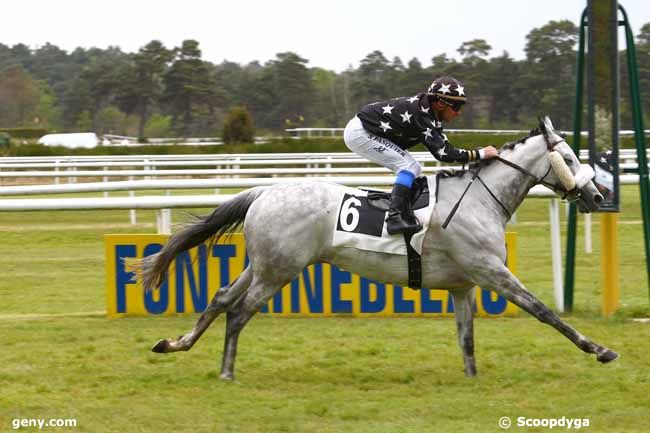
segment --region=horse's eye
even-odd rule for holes
[[[564,158],[565,163],[569,166],[573,165],[573,160],[569,158]]]

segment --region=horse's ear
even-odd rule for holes
[[[548,136],[547,126],[545,122],[545,118],[543,118],[540,116],[538,116],[538,122],[539,128],[543,135],[546,137]]]
[[[553,133],[555,133],[555,130],[552,122],[549,116],[545,116],[544,118],[544,122],[546,126],[548,132]]]

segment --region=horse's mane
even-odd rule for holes
[[[532,129],[531,129],[528,135],[524,136],[513,142],[509,142],[505,144],[501,147],[500,151],[513,150],[517,145],[522,144],[528,140],[529,138],[537,136],[542,134],[541,130],[537,127]],[[493,163],[494,161],[492,158],[487,160],[481,160],[468,165],[469,168],[456,171],[457,175],[461,176],[468,172],[473,172],[481,166],[487,166]]]
[[[518,144],[522,144],[523,143],[527,140],[532,137],[537,136],[542,134],[541,130],[537,127],[532,129],[531,130],[527,136],[522,137],[516,141],[514,142],[507,143],[502,146],[501,150],[511,150],[515,148]]]

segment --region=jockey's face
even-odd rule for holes
[[[462,110],[456,111],[450,106],[440,101],[436,101],[433,105],[436,112],[436,116],[440,121],[449,122],[453,121],[457,117],[460,115],[461,111]]]

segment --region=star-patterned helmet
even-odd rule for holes
[[[467,100],[467,96],[464,87],[460,81],[450,76],[445,76],[436,79],[429,87],[427,91],[427,94],[432,96],[439,100],[441,100],[452,107],[457,112]]]

